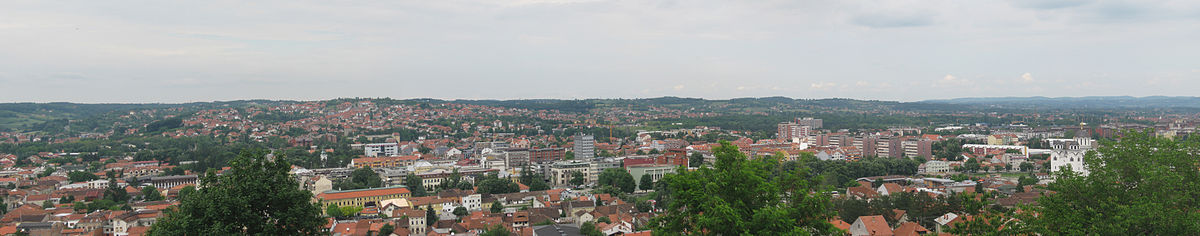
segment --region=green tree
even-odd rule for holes
[[[981,165],[979,161],[979,158],[971,158],[965,162],[963,167],[965,172],[973,173],[977,172],[981,169]]]
[[[1057,180],[1046,187],[1051,193],[1037,199],[1038,205],[1032,208],[1039,216],[1024,219],[1039,233],[1046,235],[1193,235],[1200,230],[1200,153],[1200,139],[1191,138],[1178,141],[1170,139],[1154,137],[1153,131],[1128,131],[1119,142],[1104,142],[1096,151],[1085,154],[1084,165],[1090,173],[1086,175],[1068,169],[1054,173]]]
[[[38,176],[39,178],[48,176],[54,173],[54,172],[58,170],[52,166],[48,166],[42,171],[44,172],[39,173]]]
[[[410,173],[404,179],[406,187],[409,189],[413,197],[422,197],[428,195],[424,187],[422,178]]]
[[[493,213],[499,213],[503,211],[504,207],[502,203],[498,201],[496,201],[491,205],[490,210]]]
[[[689,158],[689,167],[699,167],[703,165],[704,163],[704,156],[700,153],[692,153]]]
[[[716,161],[712,168],[705,166],[695,171],[680,170],[673,174],[669,174],[659,181],[666,187],[660,196],[665,196],[665,212],[649,222],[655,233],[667,235],[690,234],[715,235],[784,235],[833,234],[839,231],[826,221],[831,215],[828,196],[816,194],[819,178],[809,174],[808,169],[801,165],[779,165],[780,155],[750,160],[733,145],[724,140],[713,151]]]
[[[380,232],[379,233],[384,236],[392,234],[395,230],[395,228],[392,224],[388,223],[385,224],[385,225],[380,228]]]
[[[431,223],[436,222],[439,220],[438,215],[434,210],[432,206],[428,206],[426,210],[426,218],[427,222],[431,222],[428,224],[433,224]]]
[[[461,219],[464,216],[470,213],[468,211],[465,207],[460,206],[458,207],[457,207],[451,212],[459,218]]]
[[[196,192],[196,188],[193,186],[187,186],[183,188],[182,188],[177,195],[178,197],[176,198],[180,199],[184,199],[187,196],[191,195],[191,194]]]
[[[578,171],[576,171],[571,173],[571,178],[569,181],[569,183],[575,186],[579,186],[584,184],[585,180],[583,173]]]
[[[598,178],[598,186],[609,186],[617,189],[625,193],[631,193],[636,190],[637,184],[630,173],[621,168],[610,168],[602,171]]]
[[[360,189],[382,187],[382,181],[378,174],[369,168],[358,168],[351,172],[350,178],[348,180],[338,183],[337,189]]]
[[[143,196],[144,201],[158,201],[163,200],[163,197],[159,191],[153,186],[146,186],[141,189],[141,192]]]
[[[488,229],[480,236],[507,236],[514,235],[509,231],[504,227],[504,226],[500,224],[490,226],[486,228]]]
[[[547,183],[542,175],[533,173],[529,168],[522,169],[522,171],[520,180],[522,184],[529,186],[530,190],[528,191],[540,191],[549,190],[550,188],[549,184]]]
[[[115,177],[116,176],[110,176],[108,186],[104,192],[104,197],[102,198],[115,202],[124,202],[129,201],[130,197],[128,193],[124,188],[120,187]]]
[[[593,222],[584,222],[580,227],[580,233],[586,236],[603,236],[604,234],[598,230]]]
[[[519,192],[520,190],[519,185],[511,180],[499,178],[493,175],[488,174],[480,177],[476,180],[477,192],[484,194],[499,194]]]
[[[1029,172],[1034,170],[1034,165],[1030,162],[1024,162],[1019,165],[1019,170],[1023,172]]]
[[[650,202],[642,200],[643,201],[638,201],[635,205],[636,210],[639,212],[650,212],[653,208]]]
[[[325,212],[325,214],[333,218],[340,218],[345,216],[341,211],[339,207],[335,204],[330,204],[326,207]]]
[[[640,184],[639,188],[642,190],[650,190],[654,189],[654,183],[651,175],[649,174],[643,174],[640,180]]]
[[[68,173],[68,177],[71,182],[85,182],[98,179],[100,178],[96,175],[92,173],[83,171],[73,171]]]
[[[219,176],[213,171],[209,171],[200,182],[201,186],[196,192],[184,198],[175,211],[170,211],[149,230],[149,235],[316,235],[321,234],[326,221],[321,215],[319,206],[311,202],[312,197],[311,193],[300,188],[298,182],[289,173],[291,166],[281,154],[273,161],[263,156],[267,153],[244,151],[228,163],[231,168]]]

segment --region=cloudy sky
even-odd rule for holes
[[[1009,96],[1200,95],[1200,1],[1019,0],[1005,1],[921,0],[875,1],[670,0],[374,1],[192,1],[13,1],[0,2],[0,102],[182,102],[262,98],[311,100],[345,97],[439,98],[458,99],[692,97],[714,98],[781,96],[797,98],[839,97],[909,101],[940,98]]]

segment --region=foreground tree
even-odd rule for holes
[[[1133,131],[1125,134],[1119,142],[1102,145],[1094,152],[1089,152],[1084,161],[1090,173],[1086,176],[1070,171],[1058,172],[1056,181],[1046,188],[1053,192],[1038,199],[1038,206],[1033,208],[1040,215],[1024,219],[1040,233],[1046,235],[1078,235],[1085,234],[1108,235],[1193,235],[1200,231],[1200,138],[1181,141],[1154,137],[1154,133]]]
[[[288,172],[291,166],[280,156],[274,161],[266,159],[263,152],[254,152],[244,151],[228,164],[232,167],[219,177],[214,171],[209,171],[201,181],[201,185],[195,192],[182,197],[180,206],[173,211],[168,211],[165,217],[154,224],[148,233],[152,235],[319,235],[326,221],[321,215],[319,206],[311,202],[311,193],[299,188],[295,179]]]
[[[828,197],[813,193],[818,182],[802,165],[779,165],[780,156],[750,160],[734,146],[722,140],[719,147],[713,149],[716,161],[712,168],[705,166],[695,171],[680,171],[666,176],[659,182],[665,189],[661,193],[665,198],[664,214],[649,222],[655,235],[678,235],[687,234],[710,235],[788,235],[835,234],[838,230],[826,221],[831,216]]]

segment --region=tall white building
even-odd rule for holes
[[[575,158],[581,160],[589,160],[595,158],[595,152],[594,147],[595,143],[594,136],[590,135],[579,134],[574,137],[574,150]]]
[[[1094,140],[1086,137],[1078,136],[1073,139],[1060,139],[1048,140],[1052,148],[1050,160],[1051,162],[1051,171],[1059,171],[1065,168],[1069,167],[1072,171],[1081,173],[1083,175],[1090,174],[1084,164],[1085,155],[1088,151],[1095,150],[1094,144]]]
[[[374,143],[363,145],[364,155],[369,157],[388,156],[397,156],[399,153],[399,147],[397,143]]]

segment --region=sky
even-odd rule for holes
[[[1039,96],[1197,96],[1200,86],[1200,1],[1018,0],[976,1],[949,0],[829,1],[720,0],[646,0],[314,1],[36,1],[14,0],[0,3],[0,102],[62,102],[105,103],[223,101],[245,99],[317,100],[350,97],[470,99],[532,99],[639,98],[669,96],[721,99],[742,97],[843,98],[909,101],[965,97]]]

